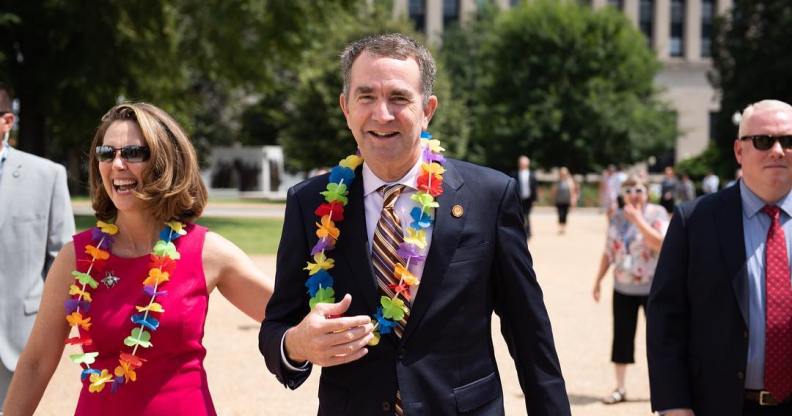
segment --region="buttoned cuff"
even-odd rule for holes
[[[283,363],[289,371],[302,372],[308,371],[309,366],[310,362],[306,361],[301,365],[299,367],[295,367],[291,362],[285,355],[285,346],[284,348],[286,332],[281,339],[280,348],[281,358]]]

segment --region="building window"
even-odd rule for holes
[[[425,31],[425,26],[426,18],[425,20],[426,0],[409,0],[409,4],[408,11],[410,19],[414,22],[416,30],[423,32]]]
[[[702,28],[701,37],[701,56],[705,58],[711,57],[711,49],[713,25],[713,21],[715,14],[715,0],[702,0],[702,6],[701,13],[702,19],[701,30]]]
[[[641,31],[645,36],[650,46],[653,46],[653,24],[654,0],[640,0],[639,7],[639,27]]]
[[[671,0],[670,31],[669,54],[672,57],[681,57],[684,53],[684,31],[685,9],[685,0]]]
[[[608,0],[607,3],[609,5],[615,8],[620,11],[623,10],[623,0]]]
[[[459,24],[459,18],[460,0],[443,0],[443,20],[444,28],[449,26],[453,24]]]

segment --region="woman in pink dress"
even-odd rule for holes
[[[104,116],[92,142],[89,164],[92,203],[99,221],[96,227],[78,234],[58,255],[47,277],[41,307],[30,338],[18,364],[4,409],[6,415],[29,415],[34,412],[67,344],[79,346],[69,358],[81,367],[82,388],[75,415],[216,415],[202,362],[206,352],[202,342],[209,293],[216,288],[238,309],[260,322],[273,289],[271,280],[265,277],[245,254],[230,241],[191,222],[200,216],[207,201],[206,189],[200,177],[195,150],[181,127],[165,111],[146,103],[118,104]]]

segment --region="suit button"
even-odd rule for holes
[[[743,380],[744,378],[744,373],[742,371],[738,371],[737,373],[737,377],[739,380]]]
[[[391,405],[389,402],[385,401],[383,402],[382,403],[382,408],[383,412],[387,412],[391,411]]]

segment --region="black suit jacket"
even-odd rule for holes
[[[527,201],[529,204],[533,204],[537,199],[537,185],[538,183],[535,174],[534,170],[529,170],[529,183],[530,195]],[[520,187],[519,170],[513,171],[511,175],[517,183],[517,190],[519,196],[520,194]]]
[[[493,350],[490,325],[493,310],[501,317],[501,329],[515,362],[529,415],[570,415],[570,409],[554,345],[549,321],[527,248],[515,182],[502,173],[463,162],[448,160],[430,249],[417,295],[402,340],[388,334],[359,361],[323,369],[319,386],[320,415],[372,415],[391,412],[398,385],[407,415],[504,414],[502,390]],[[319,193],[326,187],[327,175],[300,183],[289,191],[283,233],[278,253],[275,289],[260,331],[259,346],[269,368],[287,387],[296,388],[307,378],[308,372],[291,372],[281,362],[280,345],[285,331],[300,321],[309,311],[305,283],[307,276],[303,269],[311,247],[316,242],[314,209],[322,202]],[[347,293],[352,294],[352,303],[346,315],[373,315],[379,298],[371,266],[364,215],[362,175],[358,174],[351,187],[344,220],[340,225],[341,236],[332,255],[337,265],[331,270],[337,300]],[[451,215],[451,207],[458,204],[464,208],[464,214],[459,219]]]
[[[647,337],[652,409],[657,410],[692,408],[697,416],[736,416],[742,414],[748,345],[748,281],[742,219],[740,186],[733,186],[676,207],[671,223],[663,244],[647,307]]]

